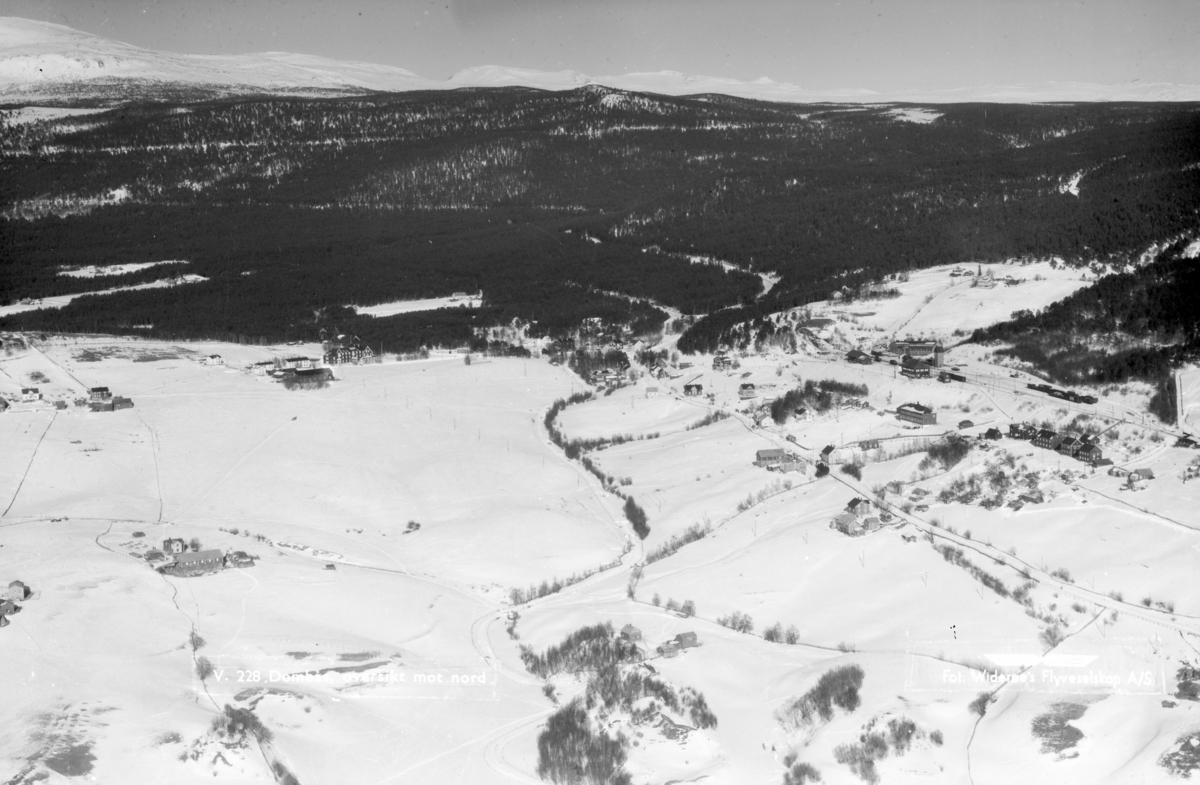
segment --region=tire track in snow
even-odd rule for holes
[[[57,416],[57,410],[54,410],[45,430],[36,444],[25,471],[21,479],[13,496],[3,514],[0,514],[0,518],[6,517],[18,497],[20,492],[37,455],[39,449],[45,437],[54,423]]]

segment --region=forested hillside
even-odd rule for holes
[[[1200,291],[1200,264],[1185,254],[1187,242],[1179,241],[1162,250],[1150,264],[1107,277],[1036,313],[1026,310],[1015,312],[1011,320],[975,332],[970,340],[982,343],[1001,341],[1011,345],[998,351],[1033,364],[1058,382],[1067,384],[1088,383],[1113,383],[1137,378],[1160,387],[1151,408],[1170,422],[1175,422],[1170,370],[1184,361],[1200,359],[1200,309],[1195,305],[1196,292]]]
[[[732,325],[829,295],[830,289],[917,266],[1051,254],[1069,259],[1124,258],[1154,242],[1196,229],[1200,190],[1200,108],[1192,105],[959,105],[938,107],[932,123],[907,122],[888,107],[771,104],[721,96],[669,98],[590,87],[555,94],[522,88],[396,94],[354,99],[270,99],[129,107],[72,119],[4,125],[0,133],[0,252],[4,271],[0,300],[43,297],[157,280],[164,271],[151,269],[96,281],[58,275],[59,266],[188,260],[187,271],[209,280],[185,286],[79,299],[64,309],[30,312],[0,320],[8,328],[147,332],[165,337],[310,338],[328,321],[397,350],[467,341],[475,327],[527,320],[536,334],[563,335],[585,317],[599,316],[652,333],[667,316],[654,302],[702,317],[679,341],[683,351],[709,350],[729,338]],[[482,289],[485,307],[370,319],[342,308]],[[765,296],[757,272],[776,271],[781,279]]]

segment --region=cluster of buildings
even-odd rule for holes
[[[931,340],[897,340],[891,342],[888,347],[890,352],[901,357],[919,361],[925,361],[928,366],[941,367],[945,364],[945,348],[940,342]]]
[[[246,370],[251,374],[257,376],[268,376],[277,380],[296,379],[306,379],[317,380],[333,378],[333,371],[328,366],[322,366],[321,361],[304,356],[293,356],[258,362],[247,366]]]
[[[22,608],[15,603],[23,602],[30,597],[31,593],[28,587],[21,580],[14,580],[9,583],[7,588],[0,595],[0,627],[8,626],[9,622],[7,617],[19,612]]]
[[[884,521],[882,516],[887,515],[890,520],[891,516],[886,513],[876,515],[871,502],[865,498],[857,497],[849,502],[844,510],[832,519],[830,526],[848,536],[861,536],[870,531],[878,530]]]
[[[376,362],[380,362],[381,358],[374,353],[370,346],[366,345],[356,336],[339,335],[336,339],[323,341],[323,360],[326,365],[351,364],[364,364]]]
[[[94,387],[89,389],[87,397],[74,398],[74,404],[78,407],[87,407],[94,412],[107,412],[133,408],[133,401],[129,398],[115,395],[106,387]],[[37,403],[44,400],[42,392],[36,387],[22,388],[18,401],[24,403]],[[64,410],[68,408],[68,400],[54,400],[53,404],[55,409]],[[8,408],[8,402],[0,398],[0,413]]]
[[[799,456],[780,448],[757,449],[754,465],[768,470],[785,472],[792,471],[804,471],[805,461]]]
[[[658,655],[667,658],[673,658],[686,649],[697,647],[701,645],[695,632],[683,632],[678,634],[673,638],[657,646],[655,650]],[[643,634],[639,629],[630,624],[626,624],[620,631],[619,636],[622,640],[639,648],[643,646]]]
[[[604,368],[593,370],[589,375],[589,382],[596,386],[600,386],[615,387],[620,385],[625,378],[623,373],[612,368]]]
[[[116,396],[106,387],[94,387],[89,389],[89,396],[86,402],[92,412],[98,412],[113,411],[132,408],[134,403],[128,397]]]
[[[164,540],[161,551],[153,550],[147,553],[145,557],[147,561],[153,563],[161,561],[165,563],[155,568],[160,572],[178,577],[190,577],[220,571],[227,568],[241,568],[254,566],[255,558],[240,550],[223,553],[217,549],[197,550],[189,550],[187,544],[180,538],[169,538]]]
[[[1049,429],[1038,429],[1028,424],[1010,425],[1009,436],[1016,439],[1029,440],[1034,446],[1076,459],[1095,467],[1112,465],[1112,461],[1104,456],[1097,436],[1087,435],[1076,436],[1061,434]]]

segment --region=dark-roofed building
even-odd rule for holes
[[[958,429],[962,430],[972,428],[975,426],[974,422],[968,419],[958,422]]]
[[[1055,449],[1064,455],[1073,456],[1085,446],[1084,442],[1077,437],[1071,436],[1065,436],[1059,443]]]
[[[89,389],[89,401],[94,402],[105,402],[111,400],[112,394],[108,387],[94,387]]]
[[[997,428],[991,427],[983,434],[984,438],[991,440],[1000,440],[1004,434]]]
[[[684,396],[698,396],[702,394],[703,388],[701,384],[697,383],[684,384]]]
[[[867,499],[856,497],[850,501],[845,509],[849,513],[857,517],[860,517],[869,513],[871,508],[871,504]]]
[[[936,413],[929,407],[916,403],[906,403],[901,405],[897,409],[897,415],[898,419],[920,425],[927,425],[936,424],[937,420]]]
[[[1102,449],[1097,444],[1089,444],[1078,451],[1074,456],[1078,459],[1093,466],[1097,466],[1104,457]]]
[[[132,400],[126,397],[114,396],[112,402],[112,406],[113,410],[119,410],[133,408],[133,404]]]
[[[163,541],[162,551],[169,555],[175,555],[183,553],[187,550],[187,546],[183,539],[177,538],[168,538]]]
[[[1033,445],[1045,449],[1055,450],[1064,438],[1055,432],[1048,429],[1041,429],[1033,436],[1032,441]]]
[[[169,570],[173,575],[184,576],[195,575],[223,570],[224,566],[224,555],[216,549],[182,553],[177,555],[174,564],[164,569]]]
[[[629,623],[620,629],[620,636],[623,640],[634,643],[640,642],[642,639],[642,631]]]
[[[1014,423],[1009,425],[1009,437],[1021,440],[1030,440],[1034,438],[1038,430],[1028,423],[1022,423],[1018,424]]]
[[[932,371],[931,366],[924,362],[909,357],[904,359],[901,364],[900,374],[910,378],[917,379],[930,378]]]
[[[696,647],[700,645],[696,632],[683,632],[676,635],[675,641],[681,649]]]

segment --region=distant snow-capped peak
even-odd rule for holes
[[[465,88],[519,86],[548,90],[568,90],[598,84],[617,90],[679,96],[710,93],[777,102],[918,103],[998,102],[1011,103],[1085,101],[1200,101],[1200,86],[1135,81],[1113,85],[1082,83],[1017,84],[935,90],[905,90],[882,93],[864,89],[812,90],[764,76],[750,81],[666,71],[593,77],[571,70],[551,72],[491,65],[464,69],[445,81],[427,79],[403,68],[368,63],[340,61],[311,55],[277,52],[237,55],[190,55],[152,51],[55,24],[12,17],[0,17],[0,102],[65,103],[82,100],[113,102],[141,100],[171,91],[194,89],[210,94],[261,94],[332,93],[355,94]]]

